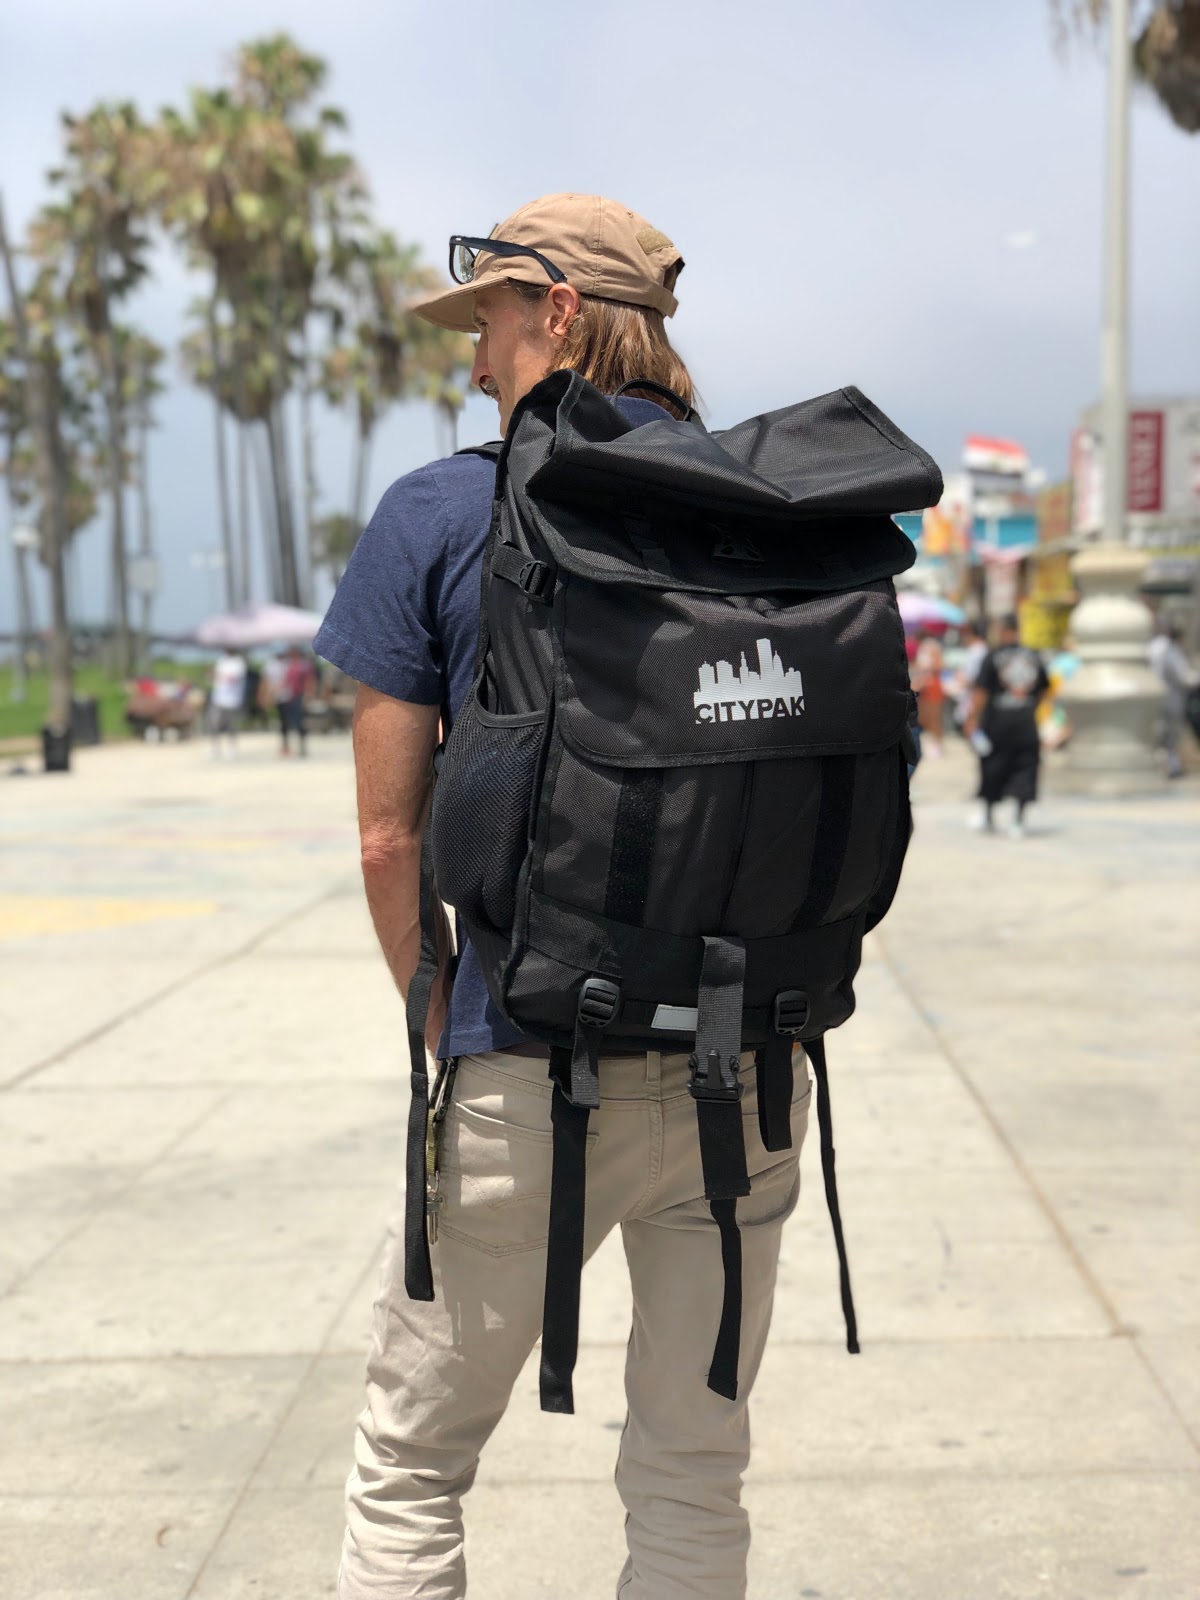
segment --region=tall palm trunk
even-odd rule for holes
[[[249,480],[250,450],[248,435],[249,424],[239,420],[236,429],[236,462],[238,515],[237,530],[237,605],[244,606],[249,604],[251,583],[250,568],[251,537],[250,524],[250,484]]]
[[[133,669],[131,632],[130,628],[124,495],[125,430],[120,367],[111,326],[102,337],[100,357],[107,432],[107,462],[108,485],[111,507],[110,604],[115,636],[115,665],[120,676],[129,676]]]
[[[276,507],[269,456],[269,443],[264,422],[262,433],[258,436],[251,435],[247,443],[254,460],[259,503],[261,542],[264,559],[264,580],[269,598],[276,599],[281,591],[279,567],[279,538],[276,517]]]
[[[224,565],[224,587],[227,610],[236,606],[236,580],[230,499],[229,472],[226,447],[222,397],[225,388],[217,319],[216,297],[214,293],[207,304],[207,324],[213,373],[214,415],[218,497],[219,524]]]
[[[60,399],[56,373],[40,351],[34,358],[22,297],[18,287],[3,215],[0,205],[0,249],[9,297],[16,348],[27,377],[30,420],[35,450],[37,480],[42,501],[43,559],[49,571],[51,592],[50,685],[47,726],[60,735],[69,730],[73,695],[73,668],[63,559],[67,541],[67,493],[65,462],[59,425]]]
[[[300,596],[291,488],[287,460],[284,413],[280,399],[272,401],[266,417],[269,457],[276,512],[279,587],[277,596],[285,605],[300,606]]]
[[[374,426],[365,422],[360,418],[356,431],[352,467],[350,503],[351,513],[356,529],[360,532],[364,526],[369,469],[374,431]]]
[[[286,391],[286,352],[282,336],[282,286],[277,280],[274,285],[271,312],[268,322],[272,364],[271,400],[266,417],[272,478],[276,507],[279,588],[276,597],[287,605],[300,606],[300,596],[296,549],[295,524],[287,450],[285,416],[283,402]]]
[[[303,492],[302,564],[303,570],[302,590],[305,604],[311,608],[314,600],[314,560],[313,541],[318,491],[315,458],[315,445],[312,415],[311,361],[308,340],[308,324],[306,318],[301,325],[302,371],[300,389],[300,404]]]
[[[139,416],[137,456],[139,526],[138,531],[138,554],[144,566],[143,581],[140,592],[140,619],[138,649],[138,660],[148,668],[152,656],[151,635],[154,591],[148,579],[150,563],[153,557],[153,530],[148,478],[149,440],[149,403],[147,400]]]
[[[233,378],[237,418],[238,558],[237,596],[239,605],[249,604],[251,590],[252,548],[250,518],[250,458],[253,451],[253,442],[248,414],[245,358],[239,342],[237,308],[234,304]],[[264,542],[269,538],[265,518],[262,526]]]

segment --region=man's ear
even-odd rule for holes
[[[581,303],[579,294],[573,286],[564,283],[554,285],[548,293],[547,298],[549,309],[549,331],[552,337],[564,339],[579,312]]]

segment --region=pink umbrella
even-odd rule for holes
[[[907,631],[925,628],[941,628],[960,625],[966,620],[964,610],[948,601],[913,590],[904,590],[897,596],[901,618]]]
[[[310,645],[324,619],[320,614],[298,608],[271,603],[244,607],[235,612],[211,616],[195,628],[191,636],[196,643],[212,647],[246,649],[274,644]]]

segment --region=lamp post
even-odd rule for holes
[[[18,523],[12,527],[10,537],[13,548],[16,586],[16,647],[10,699],[14,702],[24,702],[27,694],[27,659],[33,627],[33,611],[28,569],[28,553],[39,548],[40,536],[35,526]]]
[[[1103,511],[1101,540],[1075,555],[1071,569],[1083,598],[1071,615],[1070,630],[1082,665],[1061,695],[1073,731],[1058,785],[1070,791],[1103,795],[1130,795],[1157,789],[1164,783],[1153,749],[1163,689],[1147,664],[1146,653],[1153,622],[1138,594],[1147,558],[1126,542],[1128,419],[1129,83],[1130,71],[1129,0],[1110,0],[1104,308],[1102,334],[1102,405]]]

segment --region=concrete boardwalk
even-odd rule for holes
[[[83,751],[72,778],[0,778],[0,1587],[1,1600],[307,1600],[331,1595],[378,1253],[400,1166],[405,1075],[401,1011],[376,952],[359,891],[347,744],[318,738],[311,761],[283,763],[260,737],[233,763],[210,763],[203,744]],[[864,1343],[859,1359],[846,1357],[814,1138],[805,1153],[806,1198],[786,1238],[775,1329],[755,1405],[753,1600],[1192,1600],[1200,1591],[1200,1218],[1197,960],[1200,955],[1200,794],[1193,785],[1136,805],[1051,801],[1028,841],[976,837],[962,827],[970,770],[961,750],[919,775],[919,833],[897,908],[867,951],[857,1016],[830,1041],[843,1203]],[[616,1239],[587,1277],[576,1419],[541,1417],[528,1370],[468,1503],[472,1593],[484,1600],[610,1595],[622,1554],[621,1511],[612,1485],[629,1303]]]

